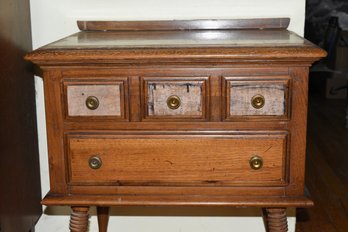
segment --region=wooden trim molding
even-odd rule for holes
[[[186,20],[173,20],[151,21],[84,21],[82,20],[77,22],[79,29],[83,31],[103,31],[107,30],[118,31],[144,31],[173,30],[210,30],[233,29],[286,29],[290,22],[290,18],[255,18],[251,19],[224,19],[220,20],[214,19]]]

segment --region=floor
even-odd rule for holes
[[[296,232],[348,232],[348,129],[345,128],[345,114],[346,100],[327,100],[321,97],[315,95],[310,97],[309,106],[307,155],[306,172],[306,186],[316,206],[309,209],[298,209],[297,214],[297,221]]]

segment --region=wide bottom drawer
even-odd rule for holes
[[[69,183],[73,185],[131,185],[136,186],[140,185],[155,186],[159,185],[172,186],[201,186],[217,185],[228,186],[245,185],[280,186],[286,184],[286,171],[287,137],[286,133],[244,133],[190,134],[186,133],[173,135],[153,134],[144,134],[86,135],[67,135],[68,151]]]

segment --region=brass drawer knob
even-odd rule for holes
[[[175,109],[179,108],[181,104],[181,101],[179,97],[175,95],[172,95],[168,97],[167,101],[167,105],[169,108],[174,110]]]
[[[99,169],[102,165],[102,161],[100,157],[96,156],[91,156],[88,162],[90,167],[90,168],[95,169]]]
[[[263,159],[259,156],[256,155],[252,157],[249,161],[250,166],[252,169],[257,170],[261,169],[263,165]]]
[[[259,109],[263,107],[265,103],[265,99],[264,96],[263,96],[259,94],[258,94],[254,96],[253,96],[251,100],[251,103],[254,108]]]
[[[97,109],[99,105],[99,101],[97,97],[93,96],[88,96],[90,97],[87,97],[86,101],[86,105],[88,109],[93,110]]]

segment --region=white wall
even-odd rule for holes
[[[83,0],[31,0],[31,12],[33,43],[34,49],[68,35],[77,31],[76,20],[80,19],[121,20],[144,20],[167,19],[213,19],[244,18],[273,17],[291,17],[289,29],[303,36],[304,24],[305,0],[208,0]],[[262,221],[258,213],[253,210],[235,210],[229,209],[215,210],[205,209],[187,209],[192,214],[206,214],[210,213],[221,216],[207,217],[187,217],[160,216],[152,217],[138,215],[157,214],[162,214],[158,209],[150,209],[146,211],[142,209],[113,209],[113,214],[122,216],[112,216],[110,220],[109,231],[140,232],[155,232],[159,231],[178,232],[216,232],[239,231],[247,232],[264,231]],[[42,194],[45,195],[49,189],[47,152],[42,82],[41,78],[36,78],[39,143],[41,168]],[[69,209],[65,207],[48,208],[37,225],[36,232],[62,232],[68,231]],[[89,231],[97,231],[96,218],[92,217]],[[186,213],[179,210],[173,213],[171,209],[163,209],[166,215]],[[290,217],[289,222],[289,231],[294,231],[294,217]],[[236,216],[238,217],[224,217],[224,215]]]

